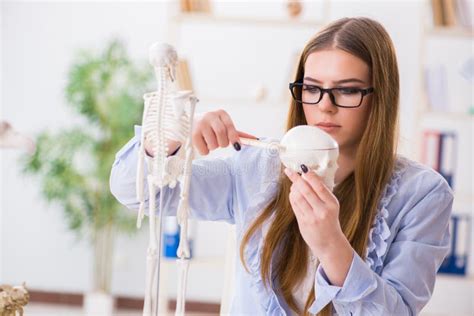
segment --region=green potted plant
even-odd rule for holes
[[[91,313],[111,313],[113,309],[113,300],[110,292],[114,238],[117,232],[135,232],[135,219],[122,208],[109,191],[109,176],[116,152],[133,136],[133,125],[140,122],[143,109],[143,93],[149,90],[152,79],[152,73],[146,65],[138,66],[131,62],[122,43],[114,39],[102,52],[96,53],[83,51],[79,53],[69,71],[65,94],[67,103],[82,119],[76,125],[52,133],[48,131],[41,132],[35,140],[37,147],[33,155],[23,157],[24,171],[40,178],[42,196],[49,202],[58,204],[62,207],[69,229],[82,239],[87,239],[94,249],[93,260],[93,290],[85,295],[84,307]],[[102,310],[91,311],[88,305],[103,305]]]

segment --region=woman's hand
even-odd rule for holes
[[[339,221],[339,213],[340,207],[337,199],[320,178],[312,171],[308,172],[308,168],[302,164],[302,176],[288,168],[284,171],[292,182],[291,190],[289,195],[290,203],[295,214],[302,237],[308,245],[312,252],[319,260],[331,284],[337,286],[343,286],[345,280],[351,265],[353,258],[353,248],[343,233]]]
[[[192,136],[193,144],[201,155],[207,155],[211,151],[220,147],[227,147],[230,143],[237,151],[241,149],[240,141],[240,137],[256,139],[256,137],[243,132],[237,131],[231,118],[225,110],[218,110],[204,113],[200,115],[196,115],[194,120]],[[176,141],[171,141],[169,144],[169,154],[173,153],[180,145],[180,143]],[[153,156],[154,155],[151,144],[146,138],[145,141],[145,149],[149,156]]]
[[[303,172],[301,176],[297,173],[286,167],[285,172],[292,183],[289,199],[297,220],[299,228],[303,238],[316,256],[324,255],[338,240],[345,237],[340,226],[339,217],[339,203],[337,199],[315,172]],[[302,166],[303,170],[308,171],[307,166]]]
[[[199,116],[195,119],[192,136],[194,146],[201,155],[207,155],[211,151],[220,147],[227,147],[230,143],[238,152],[241,148],[240,141],[240,137],[243,137],[256,139],[256,137],[242,132],[237,131],[231,118],[228,113],[223,110],[219,110],[215,111],[211,111]]]

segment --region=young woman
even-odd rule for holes
[[[334,192],[330,191],[316,174],[302,164],[300,173],[282,168],[277,154],[261,149],[239,145],[239,134],[227,113],[221,110],[204,114],[196,123],[193,132],[194,144],[201,154],[233,144],[238,152],[229,159],[194,160],[190,192],[191,217],[206,220],[223,220],[235,224],[240,250],[240,259],[236,271],[236,284],[232,315],[332,315],[416,315],[426,305],[432,293],[437,271],[449,248],[448,224],[452,207],[453,195],[445,180],[434,171],[414,162],[396,155],[396,131],[399,101],[399,77],[395,51],[389,35],[379,23],[367,18],[345,18],[330,24],[309,41],[302,53],[294,83],[289,84],[293,98],[289,110],[287,128],[305,124],[321,127],[338,142],[340,150]],[[138,127],[137,134],[117,155],[111,174],[111,191],[119,201],[131,209],[139,208],[135,193],[136,165],[140,131]],[[166,210],[175,210],[180,190],[166,188]]]

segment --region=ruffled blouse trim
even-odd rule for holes
[[[388,243],[387,241],[391,235],[390,228],[388,225],[387,220],[389,214],[387,208],[392,199],[398,191],[401,177],[404,170],[404,162],[399,158],[396,162],[395,167],[390,180],[386,186],[378,205],[378,210],[373,224],[369,232],[369,238],[366,253],[366,264],[374,271],[379,271],[383,266],[383,258],[388,248]]]

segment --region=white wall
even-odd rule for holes
[[[9,120],[17,129],[32,135],[47,128],[54,130],[77,121],[64,102],[63,91],[68,67],[76,50],[84,48],[100,48],[109,40],[117,35],[125,41],[132,56],[145,60],[149,44],[157,40],[163,40],[166,29],[167,3],[82,3],[43,3],[5,2],[3,6],[2,45],[3,109],[2,118]],[[26,281],[31,288],[51,290],[80,291],[89,289],[91,285],[90,276],[91,258],[88,246],[82,242],[76,242],[72,234],[67,231],[61,210],[54,206],[46,205],[41,198],[36,182],[20,175],[18,162],[19,152],[5,150],[2,154],[2,189],[1,212],[3,216],[2,227],[2,282],[17,284]],[[117,277],[114,281],[114,293],[131,292],[139,295],[142,291],[144,278],[141,274],[144,264],[145,245],[141,235],[132,239],[119,240],[116,255],[118,259],[115,276],[130,274],[130,278]],[[130,253],[136,257],[129,261],[123,260],[123,253]]]
[[[203,100],[199,105],[200,110],[222,107],[230,111],[240,129],[259,135],[280,136],[283,124],[272,124],[278,121],[283,122],[286,112],[287,100],[282,96],[292,64],[291,54],[302,47],[309,36],[317,31],[318,26],[301,25],[297,27],[231,24],[218,22],[183,22],[177,36],[169,37],[171,31],[168,22],[172,9],[167,2],[120,3],[116,2],[96,3],[25,3],[16,1],[3,3],[1,36],[2,80],[0,95],[2,106],[1,118],[9,120],[17,129],[32,135],[46,128],[56,129],[77,121],[64,102],[63,93],[66,72],[74,52],[80,48],[99,48],[109,39],[117,35],[126,41],[131,56],[145,60],[150,43],[168,38],[176,41],[181,53],[190,59],[193,78],[198,96]],[[30,288],[50,290],[83,291],[90,288],[91,255],[88,246],[82,242],[77,242],[65,228],[61,210],[44,203],[39,194],[37,183],[20,175],[17,151],[0,152],[1,173],[0,192],[0,281],[15,284],[27,281]],[[402,135],[401,152],[413,157],[415,124],[412,109],[416,106],[421,80],[420,75],[421,19],[425,1],[332,1],[327,21],[343,16],[366,15],[383,22],[393,39],[398,53],[401,79],[401,127]],[[147,236],[145,229],[135,237],[122,236],[117,240],[114,267],[113,293],[141,296],[144,288],[144,273]],[[200,256],[222,256],[225,251],[226,226],[216,223],[200,223],[198,227],[196,253]],[[199,275],[190,274],[188,299],[219,300],[223,272],[218,266]],[[256,103],[252,99],[254,85],[266,88],[269,96],[264,103]],[[223,81],[221,77],[233,73],[234,79]],[[227,8],[220,2],[219,12],[225,14]],[[217,96],[212,93],[213,89],[223,92]],[[272,117],[264,121],[261,117]]]

